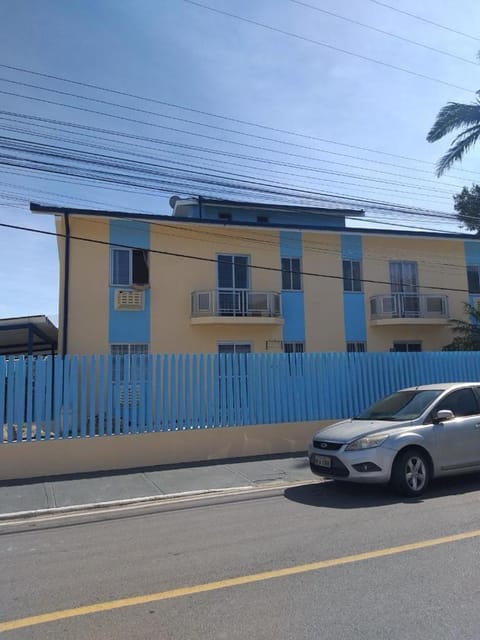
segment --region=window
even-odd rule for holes
[[[232,220],[232,214],[230,213],[223,212],[218,214],[218,219],[223,221],[228,222]]]
[[[239,343],[222,343],[218,344],[218,354],[247,354],[251,353],[251,343],[243,343],[237,342]]]
[[[467,266],[467,273],[468,287],[469,293],[480,293],[480,265]]]
[[[218,288],[223,289],[249,289],[249,258],[245,255],[221,254],[217,256],[217,274]]]
[[[347,342],[346,345],[346,349],[348,353],[362,353],[366,352],[366,344],[367,343],[359,341],[361,342]]]
[[[290,354],[299,353],[304,353],[305,349],[305,347],[304,342],[296,341],[298,342],[284,342],[284,353]]]
[[[415,419],[421,415],[428,407],[442,392],[442,390],[403,390],[390,395],[380,400],[369,408],[354,418],[356,420],[376,420],[399,421]]]
[[[391,261],[389,267],[390,271],[391,293],[416,293],[418,285],[417,263],[410,261]]]
[[[422,343],[419,341],[414,341],[410,342],[406,341],[398,341],[393,343],[393,348],[390,350],[393,352],[422,352]]]
[[[269,220],[268,216],[261,215],[257,215],[257,223],[266,224],[270,221]]]
[[[343,260],[343,290],[346,292],[358,292],[362,291],[361,269],[361,265],[360,261],[354,260]]]
[[[149,355],[149,347],[148,343],[126,343],[122,344],[110,344],[110,352],[112,356],[130,356]],[[120,357],[120,380],[124,380],[125,376],[130,379],[132,374],[131,363],[131,358],[129,358],[127,371],[125,371],[125,357]],[[140,372],[139,360],[137,357],[137,366],[135,372],[137,381],[139,380]],[[112,379],[116,381],[116,367],[115,362],[113,364]]]
[[[461,417],[479,414],[479,409],[477,400],[473,390],[468,388],[454,391],[438,403],[434,410],[435,413],[441,410],[449,410],[453,412],[456,417]]]
[[[111,251],[111,284],[118,286],[145,285],[149,284],[148,250],[113,248]]]
[[[301,281],[301,262],[300,258],[281,258],[282,276],[282,290],[301,290],[302,286]]]

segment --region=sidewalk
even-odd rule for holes
[[[310,482],[314,479],[305,455],[285,457],[271,457],[258,459],[223,461],[219,463],[205,463],[194,465],[180,465],[155,469],[132,470],[117,472],[106,472],[81,476],[55,477],[24,481],[0,482],[0,516],[13,513],[51,509],[59,509],[110,502],[151,498],[193,492],[206,492],[225,489],[229,490],[277,485],[286,485],[304,482]]]

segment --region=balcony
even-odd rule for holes
[[[398,293],[374,296],[370,298],[370,325],[424,324],[422,325],[443,324],[448,323],[448,296],[432,294]]]
[[[281,314],[281,298],[279,292],[247,290],[215,289],[215,290],[196,291],[191,294],[191,324],[240,324],[244,325],[255,324],[280,325],[284,323]]]

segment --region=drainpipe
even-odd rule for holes
[[[65,232],[65,243],[64,266],[64,280],[63,303],[63,324],[62,347],[62,354],[63,356],[67,355],[68,333],[68,323],[69,301],[69,279],[70,257],[70,233],[69,214],[64,212]]]
[[[199,195],[198,197],[199,213],[199,217],[201,220],[203,216],[202,211],[202,196]]]

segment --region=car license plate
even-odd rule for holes
[[[331,467],[331,458],[323,456],[315,455],[314,458],[314,464],[318,466],[329,468]]]

